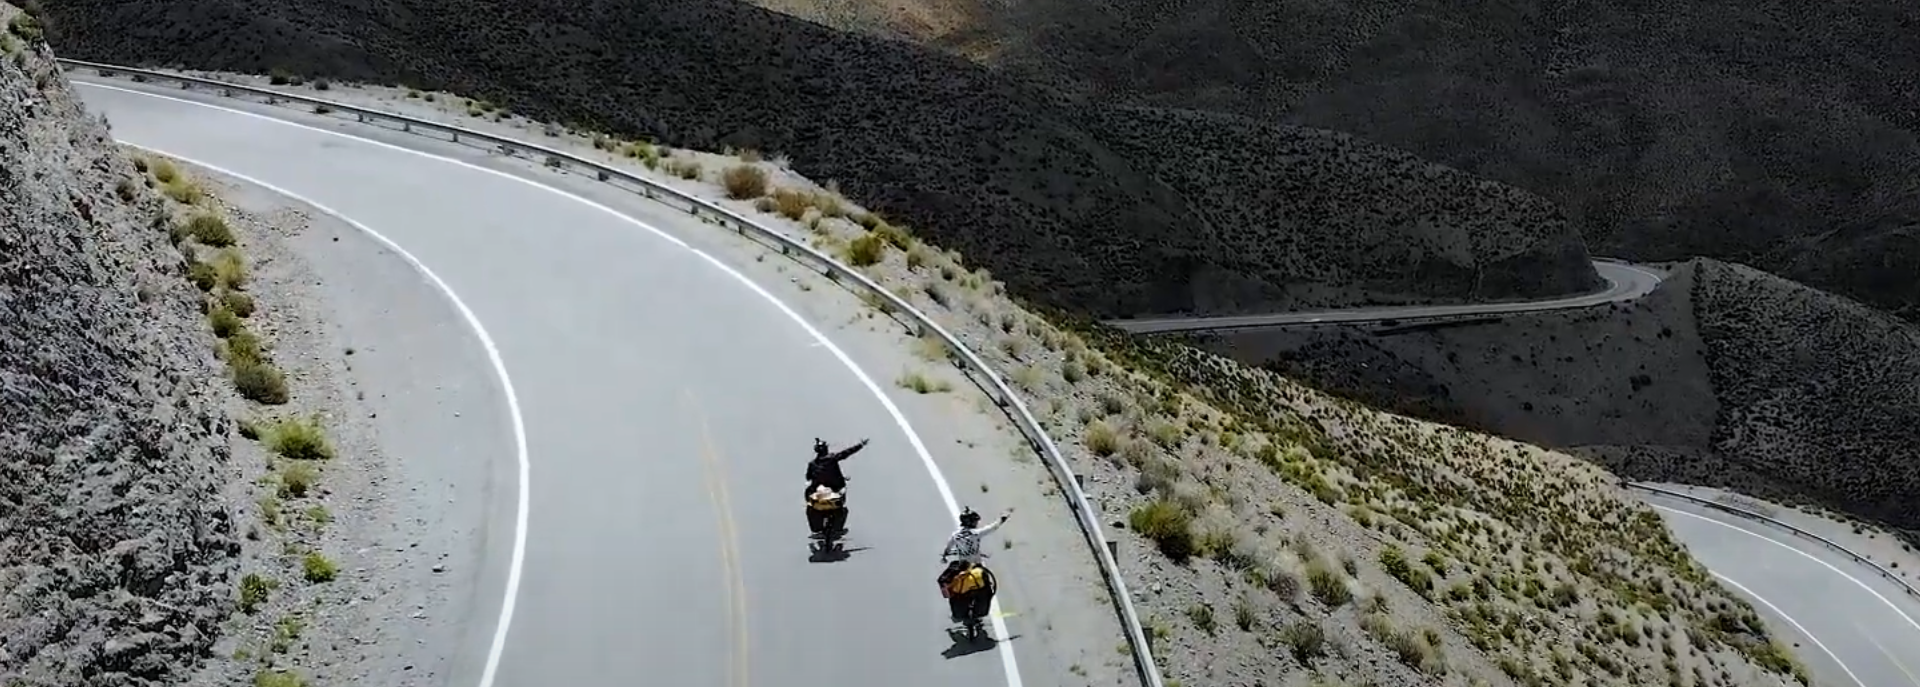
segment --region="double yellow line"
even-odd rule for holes
[[[720,552],[723,568],[732,592],[728,596],[729,613],[734,637],[729,672],[729,684],[733,687],[745,687],[749,684],[748,665],[747,597],[738,547],[738,532],[733,519],[723,466],[704,415],[691,390],[685,390],[683,394],[689,409],[694,415],[701,435],[703,470],[707,487],[718,518],[720,530]]]

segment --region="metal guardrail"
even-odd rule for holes
[[[676,200],[686,205],[690,213],[714,218],[741,234],[777,249],[784,255],[810,261],[837,282],[849,280],[884,300],[894,312],[905,314],[912,322],[902,322],[920,336],[933,332],[963,364],[977,374],[976,382],[1013,419],[1034,449],[1045,459],[1091,547],[1127,636],[1137,671],[1145,687],[1164,687],[1147,633],[1143,629],[1117,565],[1117,545],[1106,538],[1081,482],[1026,405],[988,364],[953,335],[916,308],[864,274],[779,231],[759,225],[745,215],[635,174],[541,145],[420,118],[293,93],[180,74],[69,59],[57,59],[63,66],[98,70],[102,77],[126,75],[138,80],[172,82],[187,90],[197,86],[216,90],[228,98],[250,95],[268,99],[270,105],[288,101],[355,117],[362,122],[390,121],[400,124],[404,132],[435,131],[450,135],[455,143],[465,139],[492,145],[507,155],[522,152],[542,156],[549,167],[572,167],[592,171],[601,182],[622,181],[639,187],[639,191],[653,201]]]
[[[1901,586],[1910,597],[1920,598],[1920,591],[1888,569],[1832,540],[1769,516],[1736,506],[1649,484],[1634,482],[1625,482],[1627,487],[1678,499],[1777,527],[1822,544],[1853,559],[1857,562],[1870,567],[1883,577]]]

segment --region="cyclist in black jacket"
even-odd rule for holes
[[[825,486],[837,492],[846,490],[847,480],[839,463],[861,450],[870,442],[866,439],[837,452],[830,451],[828,444],[817,437],[814,446],[814,456],[807,467],[805,476],[807,483],[805,494],[811,494],[817,486]]]

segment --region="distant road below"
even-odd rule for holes
[[[1300,326],[1322,324],[1346,324],[1533,312],[1580,308],[1635,299],[1650,293],[1661,283],[1663,275],[1649,269],[1618,261],[1594,260],[1594,268],[1609,283],[1605,290],[1577,296],[1545,300],[1443,305],[1395,306],[1228,316],[1184,316],[1110,320],[1104,324],[1137,334],[1144,334]]]

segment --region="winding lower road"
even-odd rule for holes
[[[1807,663],[1820,687],[1920,687],[1920,603],[1902,588],[1842,554],[1777,528],[1669,496],[1650,494],[1644,498],[1661,514],[1692,554],[1730,588],[1747,596],[1782,637],[1797,637],[1799,657]]]
[[[1607,260],[1594,260],[1593,266],[1609,285],[1606,289],[1593,293],[1559,299],[1493,303],[1380,307],[1230,316],[1188,317],[1167,317],[1109,320],[1106,324],[1131,333],[1146,334],[1296,326],[1323,324],[1351,324],[1399,320],[1410,320],[1483,315],[1496,315],[1580,308],[1640,298],[1656,289],[1664,276],[1655,271],[1625,263]]]
[[[974,687],[1021,684],[1011,643],[955,656],[943,604],[932,584],[938,540],[950,531],[952,495],[900,413],[817,330],[716,259],[690,249],[672,234],[711,230],[681,212],[638,200],[610,209],[529,181],[474,150],[352,124],[298,125],[303,113],[73,73],[88,108],[108,116],[116,138],[297,194],[391,239],[436,274],[490,335],[524,424],[526,480],[495,491],[490,516],[520,537],[494,537],[486,558],[501,567],[478,579],[507,580],[504,601],[497,586],[474,595],[487,603],[445,651],[458,653],[445,685],[490,687],[623,684]],[[873,437],[852,473],[851,557],[836,563],[810,562],[799,496],[803,463],[815,436],[838,442]]]

